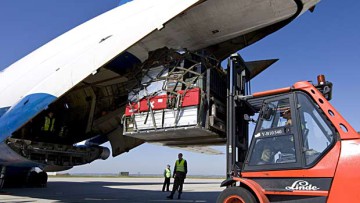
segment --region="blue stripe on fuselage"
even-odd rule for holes
[[[22,126],[32,118],[36,115],[43,110],[57,98],[52,95],[44,93],[35,93],[37,94],[32,94],[25,97],[19,102],[13,106],[5,113],[0,117],[0,142],[1,142],[11,135],[11,134]]]
[[[10,108],[11,107],[4,107],[0,108],[0,117],[2,117],[2,115],[6,113]]]

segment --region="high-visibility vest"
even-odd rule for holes
[[[166,178],[170,178],[171,176],[171,170],[167,168],[165,170],[165,176]]]
[[[55,118],[53,118],[45,117],[45,120],[44,125],[42,129],[44,131],[48,131],[53,132],[54,130],[54,128]]]
[[[184,165],[185,161],[183,158],[181,161],[177,160],[176,163],[176,171],[179,172],[185,172],[185,168]]]

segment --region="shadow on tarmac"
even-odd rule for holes
[[[0,196],[0,202],[81,202],[121,202],[128,203],[154,202],[197,202],[201,203],[216,202],[217,196],[221,193],[218,191],[196,191],[198,187],[203,189],[210,185],[219,184],[216,182],[195,182],[185,183],[183,193],[180,200],[177,200],[177,192],[174,196],[174,200],[170,200],[166,198],[171,192],[162,192],[162,183],[156,182],[147,182],[143,183],[139,182],[112,182],[100,181],[72,182],[69,179],[69,182],[59,181],[53,182],[49,182],[47,188],[10,188],[4,189],[4,194]],[[172,190],[172,185],[170,187]]]

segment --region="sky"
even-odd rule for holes
[[[298,81],[308,80],[316,81],[316,76],[323,73],[329,81],[334,82],[332,104],[356,130],[360,130],[360,121],[358,117],[360,110],[359,102],[360,96],[360,67],[360,23],[360,2],[353,0],[344,1],[324,0],[317,5],[314,13],[307,12],[279,31],[244,49],[239,52],[246,61],[276,58],[280,59],[277,63],[262,73],[252,81],[252,92],[290,86]],[[0,71],[47,42],[76,26],[90,19],[127,1],[111,0],[30,0],[26,1],[20,0],[0,0]],[[226,166],[225,155],[205,155],[164,147],[149,144],[145,144],[115,158],[111,157],[105,161],[99,160],[87,165],[76,167],[66,172],[75,173],[117,173],[123,171],[128,171],[133,174],[161,174],[167,164],[173,166],[179,152],[183,152],[185,158],[188,162],[190,175],[224,175]],[[225,152],[225,146],[215,148]]]

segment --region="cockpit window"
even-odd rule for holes
[[[291,119],[291,115],[289,99],[281,99],[283,100],[273,101],[265,105],[262,111],[262,117],[261,115],[262,120],[260,130],[264,130],[272,128],[280,127],[288,125],[292,125]]]
[[[261,168],[265,167],[274,169],[283,167],[285,163],[290,165],[298,164],[296,149],[295,138],[293,131],[292,112],[291,113],[290,97],[286,96],[287,97],[282,97],[277,100],[273,100],[265,101],[261,109],[259,123],[254,136],[249,163],[249,167],[259,167],[262,165],[267,165]]]
[[[301,92],[295,92],[290,94],[274,97],[264,101],[259,113],[259,117],[247,158],[247,164],[245,164],[244,170],[274,170],[288,168],[310,167],[315,163],[320,160],[322,154],[329,150],[334,145],[336,138],[336,131],[320,108],[314,104],[309,96]]]
[[[301,105],[299,109],[301,126],[303,138],[303,148],[305,157],[306,165],[310,165],[315,162],[320,155],[327,149],[332,146],[332,144],[334,141],[334,131],[327,123],[324,118],[324,115],[320,114],[318,110],[309,100],[306,95],[302,94],[298,94],[298,100]]]
[[[281,135],[283,136],[267,137],[263,137],[256,139],[256,142],[254,146],[250,160],[249,165],[257,165],[274,164],[295,163],[296,159],[294,139],[294,135]]]
[[[2,107],[4,108],[0,108],[0,116],[1,118],[6,111],[7,113],[7,110],[11,107]]]

